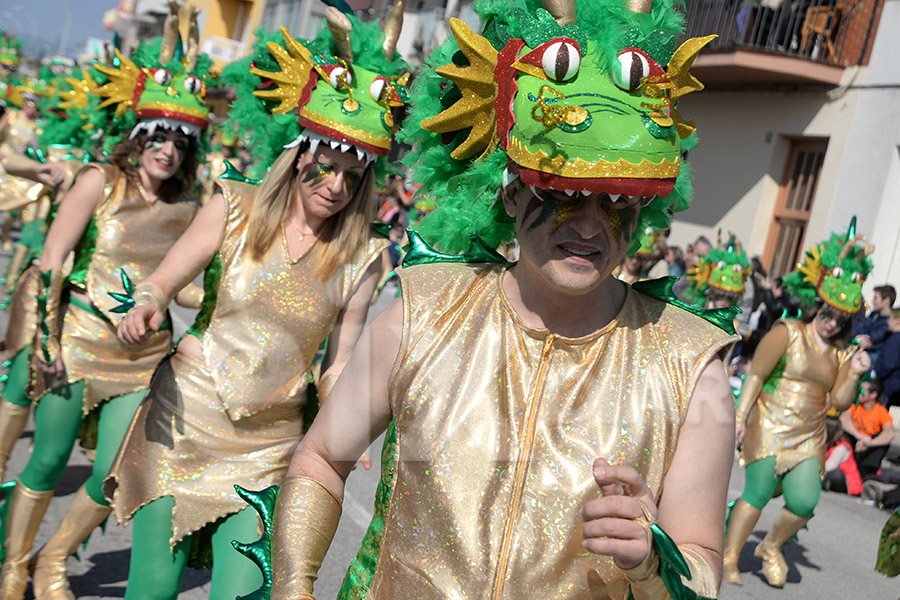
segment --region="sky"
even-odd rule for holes
[[[117,0],[0,0],[0,28],[11,30],[22,39],[27,53],[31,54],[35,50],[44,54],[55,54],[63,35],[67,19],[67,5],[71,14],[71,24],[64,55],[75,56],[80,53],[87,38],[92,37],[111,39],[113,33],[102,29],[102,20],[104,12],[119,5]]]

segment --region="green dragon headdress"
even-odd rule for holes
[[[100,107],[114,106],[117,120],[113,128],[123,129],[133,125],[132,137],[142,130],[152,134],[158,128],[183,131],[187,135],[198,137],[208,128],[210,112],[204,102],[210,59],[199,54],[199,32],[197,24],[198,9],[192,9],[187,52],[183,49],[178,32],[178,4],[170,0],[170,14],[166,18],[163,37],[147,44],[142,44],[131,58],[126,58],[117,50],[115,64],[111,66],[99,65],[95,67],[110,80],[93,92],[104,99]]]
[[[676,108],[679,98],[703,87],[688,71],[701,48],[715,36],[691,39],[675,49],[683,21],[670,0],[629,4],[624,0],[545,0],[542,8],[535,0],[477,0],[474,6],[484,24],[480,36],[459,20],[451,19],[452,38],[429,60],[434,69],[423,74],[414,89],[410,122],[421,123],[425,131],[407,130],[404,138],[416,147],[406,160],[426,194],[436,198],[439,208],[422,224],[422,235],[451,253],[465,250],[473,234],[494,248],[513,237],[513,226],[495,199],[497,190],[515,177],[536,188],[562,190],[569,194],[607,193],[613,201],[638,195],[643,206],[637,231],[667,228],[673,212],[686,209],[690,200],[689,172],[680,155],[694,145],[695,123],[684,120]],[[635,235],[630,252],[638,250],[641,235]]]
[[[260,163],[268,167],[285,148],[309,141],[313,148],[322,142],[346,152],[355,151],[360,159],[371,161],[389,154],[395,127],[392,110],[403,105],[406,97],[407,64],[394,53],[407,0],[397,0],[385,21],[383,30],[374,23],[363,23],[351,14],[344,14],[332,5],[326,11],[326,28],[312,41],[295,38],[283,27],[278,44],[276,35],[260,41],[253,56],[228,66],[223,73],[223,80],[236,86],[237,97],[230,114],[242,139]]]
[[[11,72],[15,71],[19,66],[21,59],[21,52],[22,42],[14,36],[5,31],[0,30],[0,67]]]
[[[799,263],[796,270],[783,277],[783,283],[786,290],[805,305],[812,306],[818,297],[834,310],[854,315],[862,306],[862,285],[874,266],[869,256],[874,250],[873,246],[861,246],[860,242],[866,241],[864,237],[856,233],[856,217],[854,216],[846,233],[842,234],[832,233],[829,239],[810,248]]]
[[[686,287],[682,293],[686,300],[697,306],[705,306],[710,295],[714,295],[731,299],[734,304],[745,293],[745,282],[752,272],[746,253],[732,232],[727,245],[723,245],[720,232],[718,246],[710,250],[707,255],[696,258],[693,266],[686,273],[687,279],[692,285]]]

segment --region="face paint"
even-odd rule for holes
[[[155,132],[152,136],[148,137],[145,143],[145,148],[157,151],[162,150],[168,141],[172,141],[176,151],[183,155],[186,153],[189,145],[189,141],[183,137],[176,134],[169,138],[166,134],[159,132]]]
[[[574,212],[580,199],[579,197],[567,198],[559,198],[551,192],[547,192],[547,197],[535,196],[541,203],[541,212],[529,229],[533,229],[539,226],[552,216],[554,217],[554,223],[553,232],[557,231]]]
[[[302,181],[305,183],[313,182],[314,185],[324,182],[327,178],[335,172],[334,166],[329,164],[314,161],[305,167],[302,176]],[[349,197],[353,197],[354,192],[362,178],[362,175],[353,171],[344,171],[342,176],[345,188]]]

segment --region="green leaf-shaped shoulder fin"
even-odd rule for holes
[[[250,491],[238,485],[234,485],[237,494],[257,511],[263,525],[263,533],[259,540],[249,544],[232,541],[232,546],[239,552],[254,562],[262,573],[263,582],[260,588],[247,595],[237,597],[236,600],[269,600],[271,593],[273,577],[271,554],[271,541],[275,507],[279,486],[274,485],[259,491]]]
[[[505,263],[506,259],[494,250],[488,247],[480,238],[474,237],[469,251],[459,255],[442,253],[433,248],[415,231],[408,229],[407,231],[409,242],[404,248],[406,253],[402,264],[403,268],[420,264],[429,264],[453,262],[458,263]]]

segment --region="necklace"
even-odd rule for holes
[[[287,222],[287,225],[295,230],[299,235],[299,240],[297,241],[301,241],[308,235],[313,235],[312,233],[308,233],[304,232],[294,223],[293,218]]]

